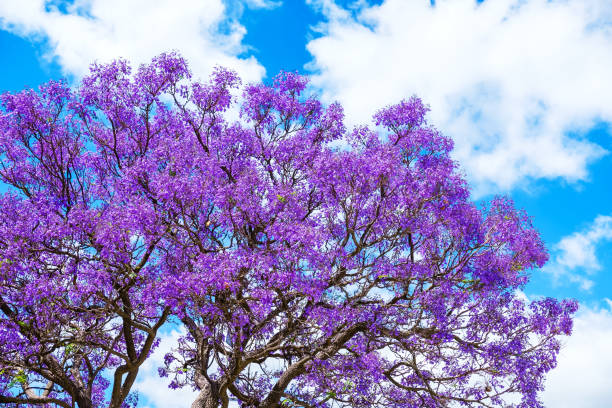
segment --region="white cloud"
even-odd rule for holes
[[[154,56],[164,51],[177,50],[187,59],[196,78],[206,79],[213,65],[222,65],[235,69],[245,81],[257,81],[264,75],[264,69],[253,57],[245,58],[237,57],[244,49],[242,41],[246,31],[230,14],[222,0],[77,0],[60,11],[54,2],[41,0],[0,1],[0,27],[22,36],[45,43],[46,58],[56,60],[65,73],[79,77],[88,72],[89,64],[95,60],[105,62],[120,57],[129,59],[135,65],[149,61]],[[251,7],[270,7],[274,2],[266,0],[251,0]]]
[[[325,15],[329,19],[334,21],[341,20],[345,20],[349,18],[350,14],[347,10],[342,8],[337,5],[334,0],[306,0],[306,4],[307,3],[317,11]],[[326,26],[320,25],[320,29],[324,30]]]
[[[594,251],[599,241],[612,239],[612,217],[608,216],[598,215],[588,230],[582,232],[578,232],[566,237],[562,238],[556,247],[561,253],[558,259],[559,263],[572,269],[580,267],[592,271],[601,269]]]
[[[176,346],[178,338],[185,333],[174,330],[161,336],[161,343],[155,351],[145,362],[140,369],[138,377],[132,389],[138,392],[141,398],[144,397],[149,404],[142,404],[143,408],[181,408],[190,406],[198,394],[189,387],[185,387],[181,389],[175,390],[168,388],[170,380],[159,376],[157,369],[164,366],[164,357],[172,348]]]
[[[278,7],[282,5],[282,1],[266,0],[246,0],[247,5],[254,8],[272,9]]]
[[[596,253],[596,249],[603,241],[612,240],[612,216],[599,215],[595,219],[586,229],[564,237],[553,247],[553,257],[551,262],[544,267],[544,271],[551,273],[557,283],[564,279],[579,284],[583,290],[589,290],[595,283],[588,277],[601,269]]]
[[[559,355],[557,368],[551,371],[547,377],[546,388],[542,396],[544,405],[551,408],[598,408],[610,406],[612,395],[612,354],[609,349],[612,342],[612,313],[605,309],[594,309],[582,306],[575,319],[573,333],[567,340]]]
[[[612,4],[607,0],[488,0],[478,5],[474,0],[439,0],[433,8],[428,0],[388,0],[379,6],[362,7],[356,14],[340,7],[331,0],[308,0],[311,4],[325,13],[329,21],[317,27],[324,35],[309,42],[307,46],[313,57],[310,67],[316,72],[313,83],[322,89],[324,98],[329,101],[337,99],[345,105],[350,123],[367,122],[375,110],[416,93],[432,106],[431,121],[456,140],[456,154],[480,193],[512,188],[534,178],[563,178],[571,182],[588,178],[587,165],[604,154],[604,149],[583,138],[569,135],[583,134],[599,121],[612,122]]]

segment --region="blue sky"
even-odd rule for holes
[[[544,398],[549,407],[606,407],[612,395],[612,358],[607,345],[612,344],[612,154],[612,5],[609,0],[452,0],[432,2],[425,0],[283,0],[211,0],[157,1],[85,0],[65,1],[23,0],[0,2],[0,91],[14,91],[64,77],[75,84],[93,60],[106,61],[121,56],[140,64],[163,50],[176,49],[188,58],[195,75],[205,79],[214,65],[224,65],[236,69],[246,81],[268,80],[281,69],[299,72],[312,76],[312,87],[327,103],[338,99],[346,108],[348,124],[367,123],[375,109],[415,94],[431,105],[430,121],[456,141],[456,155],[471,182],[476,200],[485,200],[496,194],[508,194],[532,216],[549,249],[552,260],[542,271],[534,271],[526,296],[576,297],[582,305],[574,333],[560,356],[558,369],[550,376]],[[138,385],[147,406],[172,407],[182,398],[189,399],[188,393],[170,394],[161,387],[152,366]],[[589,373],[576,380],[573,376],[577,369]]]

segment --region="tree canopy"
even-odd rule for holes
[[[185,61],[175,53],[165,53],[133,72],[126,61],[92,65],[90,74],[74,90],[62,82],[50,82],[39,89],[0,96],[0,179],[9,190],[0,197],[0,406],[125,407],[137,405],[137,396],[130,392],[142,364],[157,346],[162,325],[180,325],[184,333],[159,370],[172,387],[192,386],[200,392],[192,407],[345,407],[541,407],[538,397],[546,373],[555,367],[560,335],[570,335],[576,302],[548,298],[529,301],[521,293],[531,269],[541,267],[548,257],[530,218],[507,198],[499,197],[482,206],[470,201],[468,184],[450,154],[454,144],[426,121],[427,107],[416,96],[379,110],[372,125],[346,129],[340,104],[323,105],[308,88],[306,77],[281,72],[272,83],[241,86],[236,73],[218,67],[206,83],[193,79]]]

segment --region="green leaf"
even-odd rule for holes
[[[344,387],[343,392],[351,391],[354,387],[355,385],[356,384],[351,381],[350,380],[346,382]]]
[[[27,378],[26,374],[22,371],[19,371],[17,375],[11,379],[11,380],[8,384],[8,388],[10,388],[14,386],[19,383],[19,384],[23,384],[27,383]]]

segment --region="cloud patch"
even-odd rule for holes
[[[612,216],[604,215],[598,215],[590,225],[585,229],[564,237],[553,247],[553,254],[552,261],[542,269],[551,274],[556,284],[563,280],[579,284],[581,289],[587,291],[591,289],[594,284],[592,276],[602,268],[597,257],[596,250],[603,242],[612,240]]]
[[[76,0],[72,2],[36,0],[0,1],[0,28],[43,44],[46,58],[57,62],[66,75],[80,77],[87,73],[89,65],[94,61],[105,62],[121,57],[129,60],[136,65],[150,61],[152,57],[164,51],[177,50],[187,58],[196,77],[207,78],[213,66],[220,65],[236,69],[244,81],[258,81],[266,70],[252,57],[244,58],[239,56],[246,50],[242,43],[246,30],[231,14],[222,0],[187,0],[178,2],[171,0]],[[250,0],[249,7],[271,7],[277,3],[267,0]]]
[[[247,5],[254,8],[272,9],[278,7],[282,6],[282,1],[266,0],[246,0]]]
[[[160,336],[161,340],[160,344],[149,358],[145,362],[141,368],[137,379],[133,386],[132,390],[138,392],[140,401],[139,407],[148,408],[181,408],[190,406],[197,396],[197,392],[193,391],[190,387],[184,387],[180,389],[170,389],[168,386],[170,382],[170,378],[163,378],[158,375],[158,367],[164,367],[164,356],[172,350],[176,345],[180,336],[184,335],[184,330],[173,330]]]
[[[612,344],[612,315],[610,307],[610,300],[606,299],[609,307],[602,309],[582,306],[575,319],[573,333],[566,341],[558,357],[558,366],[548,374],[545,391],[542,396],[544,406],[558,408],[596,408],[609,406],[612,395],[610,388],[612,381],[612,353],[610,353],[610,344]]]
[[[431,121],[456,140],[456,155],[476,186],[476,194],[508,190],[538,178],[553,179],[560,178],[572,182],[588,179],[588,165],[607,152],[583,136],[600,122],[612,122],[612,15],[612,4],[607,0],[487,0],[479,4],[474,0],[438,0],[433,7],[428,0],[388,0],[378,6],[362,5],[358,11],[343,8],[331,0],[310,0],[311,4],[326,15],[328,22],[317,27],[324,35],[309,42],[307,47],[314,58],[309,66],[316,74],[313,81],[327,101],[338,99],[345,106],[350,123],[367,122],[376,109],[416,94],[431,105]]]

